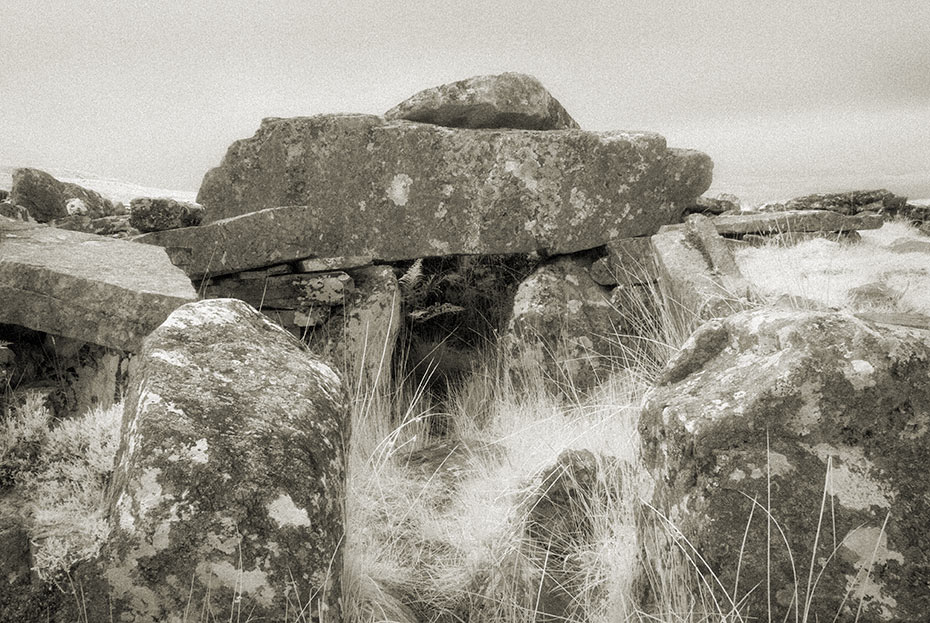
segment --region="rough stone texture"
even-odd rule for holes
[[[586,574],[585,561],[576,556],[578,551],[587,551],[596,545],[593,541],[595,514],[608,506],[610,499],[614,504],[623,499],[622,481],[618,462],[612,458],[599,457],[586,450],[566,450],[561,453],[555,463],[536,476],[522,505],[520,516],[524,518],[525,547],[527,556],[538,561],[538,567],[545,570],[530,589],[536,622],[549,622],[579,620],[582,608],[578,601],[578,587],[570,581]]]
[[[280,309],[303,309],[315,305],[342,305],[347,297],[354,289],[352,278],[343,271],[321,273],[272,275],[262,279],[225,278],[211,280],[204,290],[204,298],[236,298],[242,300],[259,309],[269,308]]]
[[[296,261],[294,265],[296,272],[321,272],[365,267],[372,264],[373,258],[369,256],[350,256],[348,257],[334,257],[312,258]]]
[[[792,246],[804,242],[816,239],[825,239],[838,242],[853,243],[861,241],[861,235],[855,230],[850,231],[832,232],[817,231],[805,232],[787,232],[768,235],[744,234],[741,240],[752,246],[758,247],[768,244],[775,244],[781,246]]]
[[[333,362],[354,387],[360,388],[365,393],[361,398],[370,397],[374,391],[386,397],[391,390],[391,364],[394,350],[401,324],[401,297],[396,279],[390,266],[371,266],[350,271],[355,284],[355,290],[346,300],[343,309],[333,315],[326,324],[310,336],[310,347]]]
[[[280,206],[308,206],[264,214],[253,231],[271,227],[277,247],[303,246],[304,257],[363,255],[389,261],[460,253],[509,254],[544,250],[553,254],[593,248],[614,238],[653,234],[661,225],[676,220],[685,206],[710,185],[712,164],[707,156],[695,151],[668,149],[663,138],[653,133],[561,131],[459,130],[363,115],[325,115],[287,119],[265,119],[255,136],[232,144],[221,166],[206,174],[198,196],[209,221]],[[222,256],[237,254],[234,237],[244,235],[242,223],[226,222],[222,230],[177,230],[147,235],[147,241],[169,247],[203,248],[222,267]]]
[[[930,236],[930,221],[928,221],[919,226],[919,231],[920,233],[927,236]]]
[[[828,210],[846,215],[853,215],[863,212],[886,212],[895,213],[906,205],[907,197],[897,196],[883,188],[879,190],[853,191],[844,193],[814,194],[793,199],[784,204],[784,208],[788,210]]]
[[[561,105],[536,78],[525,74],[508,72],[503,74],[478,76],[420,91],[384,114],[387,119],[402,119],[458,128],[511,128],[531,130],[549,130],[576,129],[580,127]]]
[[[143,337],[153,330],[178,306],[196,299],[196,294],[186,276],[171,264],[163,250],[154,247],[0,218],[0,302],[0,323],[13,324],[126,351],[137,351]]]
[[[46,172],[30,168],[18,168],[12,172],[12,188],[10,192],[9,201],[15,205],[25,207],[38,222],[47,222],[54,219],[72,215],[82,215],[95,218],[116,214],[116,208],[113,203],[96,192],[71,183],[61,182]]]
[[[58,228],[104,236],[110,236],[124,238],[140,234],[137,230],[129,224],[129,215],[117,215],[94,218],[84,215],[74,215],[52,220],[49,225]]]
[[[169,198],[135,198],[130,203],[130,224],[141,232],[148,232],[187,227],[199,225],[203,219],[204,211],[203,207],[194,203],[179,201]]]
[[[924,224],[930,220],[930,204],[926,205],[918,205],[908,203],[896,213],[897,215],[905,218],[918,225]]]
[[[687,207],[685,211],[687,214],[694,213],[699,213],[707,215],[718,215],[729,212],[738,212],[741,208],[741,204],[739,198],[734,195],[723,193],[714,198],[708,197],[698,197],[695,201],[693,205]]]
[[[512,317],[502,337],[503,344],[508,351],[511,369],[519,375],[542,375],[558,385],[587,389],[606,379],[612,368],[619,367],[620,342],[617,333],[623,332],[624,320],[619,310],[611,305],[608,290],[595,283],[582,263],[569,257],[562,257],[541,266],[519,285],[514,300]]]
[[[896,253],[925,253],[930,254],[930,241],[916,238],[899,238],[892,242],[888,247],[889,250]]]
[[[592,277],[598,284],[606,286],[642,284],[653,282],[658,278],[658,274],[651,239],[647,236],[637,238],[624,238],[611,241],[607,245],[607,255],[593,263],[590,272]]]
[[[802,210],[796,211],[765,213],[749,213],[738,215],[725,215],[714,218],[713,222],[719,235],[774,234],[790,232],[841,232],[866,229],[876,229],[882,227],[883,217],[874,215],[846,216],[833,212],[822,210]]]
[[[4,201],[5,202],[0,202],[0,216],[22,221],[34,221],[26,208],[12,204],[12,203]]]
[[[731,591],[740,558],[739,601],[752,589],[745,605],[751,617],[766,617],[766,514],[757,506],[749,524],[754,499],[770,511],[789,541],[796,572],[777,529],[772,523],[771,582],[772,621],[804,612],[808,574],[815,542],[813,577],[819,577],[808,620],[853,620],[862,596],[861,621],[924,621],[930,604],[927,580],[930,575],[930,499],[926,495],[926,474],[930,464],[930,409],[930,332],[867,323],[847,314],[763,309],[713,321],[700,328],[670,363],[660,384],[650,395],[641,417],[643,458],[657,480],[656,503],[688,537],[723,584]],[[818,516],[826,489],[825,509],[818,535]]]
[[[742,308],[751,295],[751,287],[740,272],[726,242],[716,231],[712,221],[700,215],[691,215],[685,224],[663,227],[652,239],[659,276],[659,283],[672,305],[674,313],[681,313],[683,318],[707,318],[727,315]]]
[[[302,344],[240,300],[206,300],[180,307],[146,339],[127,399],[110,499],[111,535],[98,566],[112,602],[113,620],[152,621],[181,621],[186,612],[200,612],[208,601],[217,620],[235,620],[238,609],[252,620],[281,620],[314,598],[307,620],[340,621],[342,612],[339,573],[342,565],[344,453],[349,434],[346,400],[339,377],[305,350]],[[107,609],[107,596],[94,595],[96,606]]]
[[[920,329],[930,332],[930,318],[921,314],[910,313],[892,312],[861,311],[853,314],[858,318],[868,322]]]

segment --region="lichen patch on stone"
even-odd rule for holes
[[[226,560],[217,562],[202,562],[197,565],[197,576],[205,586],[215,585],[217,579],[222,586],[234,590],[237,595],[247,595],[250,600],[254,600],[265,606],[269,606],[274,602],[275,590],[269,585],[266,573],[258,569],[247,571],[235,567]]]
[[[389,187],[387,193],[390,200],[395,206],[402,207],[408,203],[409,197],[409,189],[413,182],[412,178],[408,175],[401,173],[395,175],[392,179]]]
[[[857,510],[867,510],[874,505],[883,508],[889,508],[894,498],[894,493],[888,485],[871,477],[875,468],[858,447],[835,447],[822,442],[811,448],[812,452],[825,463],[829,463],[829,471],[826,481],[827,493],[836,497],[843,506]]]
[[[311,527],[311,521],[306,510],[297,506],[289,495],[283,494],[267,505],[268,514],[277,523],[279,527],[289,526],[296,527]]]
[[[879,527],[860,527],[853,530],[843,539],[840,554],[842,558],[849,561],[857,570],[857,574],[846,574],[848,593],[854,597],[856,602],[863,600],[868,604],[879,607],[881,618],[885,620],[893,619],[897,601],[890,595],[885,594],[884,587],[876,578],[881,576],[875,572],[877,567],[891,561],[903,564],[905,559],[901,553],[888,549],[887,534]]]
[[[874,377],[875,368],[868,362],[864,360],[853,360],[849,362],[850,369],[844,366],[843,372],[845,376],[850,382],[855,390],[860,391],[876,384]]]

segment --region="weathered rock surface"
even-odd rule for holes
[[[685,212],[689,214],[692,213],[698,213],[706,215],[718,215],[729,212],[738,212],[741,208],[741,204],[739,198],[731,194],[723,193],[715,197],[706,197],[702,196],[697,198],[693,205],[687,207]]]
[[[823,210],[799,210],[793,211],[766,213],[749,213],[738,215],[726,215],[715,217],[713,223],[720,235],[775,234],[789,232],[842,232],[866,229],[876,229],[881,227],[883,223],[882,217],[877,215],[845,216],[839,213]]]
[[[0,202],[0,216],[22,221],[34,221],[26,208],[18,206],[6,201]]]
[[[750,246],[757,247],[767,245],[790,246],[816,239],[825,239],[833,242],[854,243],[861,241],[861,235],[855,230],[837,232],[823,231],[812,231],[786,232],[768,235],[746,234],[736,242],[744,242]],[[732,238],[727,240],[734,241]]]
[[[588,551],[594,546],[593,537],[598,511],[618,503],[623,497],[622,480],[618,461],[612,457],[600,457],[587,450],[566,450],[559,455],[555,463],[537,475],[522,503],[526,556],[537,561],[537,567],[544,570],[529,589],[530,603],[526,605],[535,612],[535,621],[546,622],[577,620],[582,608],[578,599],[581,588],[571,580],[584,576],[586,562],[576,554],[580,551]]]
[[[557,385],[587,389],[606,379],[612,368],[619,367],[621,345],[617,333],[623,333],[624,321],[620,311],[610,304],[610,292],[593,281],[584,264],[569,257],[562,257],[541,266],[519,285],[515,298],[512,317],[501,339],[508,351],[511,369],[519,375],[541,375]]]
[[[892,242],[888,247],[889,250],[896,253],[925,253],[930,254],[930,241],[916,238],[899,238]]]
[[[423,90],[417,93],[385,113],[387,119],[401,119],[459,128],[509,128],[533,130],[579,129],[579,125],[537,79],[525,74],[508,72],[503,74],[479,76]]]
[[[339,575],[343,529],[344,446],[349,436],[346,400],[338,375],[307,352],[303,345],[243,302],[228,299],[203,301],[182,306],[145,340],[127,400],[111,493],[111,535],[98,566],[109,595],[91,595],[95,607],[103,608],[104,620],[161,621],[181,621],[187,612],[209,612],[220,620],[234,619],[239,610],[254,620],[285,620],[285,614],[307,605],[307,619],[340,621],[342,611]]]
[[[180,201],[169,198],[135,198],[130,203],[130,225],[142,232],[149,232],[195,226],[200,224],[203,219],[204,211],[203,207],[193,203]]]
[[[369,256],[351,256],[347,257],[333,257],[311,258],[300,260],[294,263],[295,272],[321,272],[352,269],[369,266],[373,263],[373,258]]]
[[[658,481],[656,501],[688,538],[729,591],[739,568],[739,591],[732,600],[744,600],[750,616],[766,617],[767,567],[771,574],[772,621],[806,610],[808,572],[818,581],[807,620],[853,620],[862,599],[861,621],[925,621],[930,602],[925,580],[930,574],[930,546],[927,542],[930,499],[925,494],[930,452],[927,442],[930,420],[930,332],[868,323],[844,313],[805,312],[768,309],[742,313],[706,324],[696,332],[667,367],[663,380],[649,398],[641,419],[644,460]],[[767,528],[772,527],[771,564],[767,564]],[[768,507],[780,528],[768,524],[763,507]],[[794,560],[789,559],[779,531],[787,536]]]
[[[894,213],[905,206],[907,198],[902,196],[898,196],[884,189],[878,190],[854,191],[842,193],[814,194],[796,198],[788,201],[784,205],[785,210],[827,210],[846,215],[853,215],[863,212],[887,212]]]
[[[234,277],[211,280],[204,290],[204,298],[236,298],[242,300],[259,309],[269,308],[280,309],[301,309],[315,305],[342,305],[347,297],[354,289],[352,278],[344,272],[334,271],[321,273],[300,273],[272,275],[262,279],[245,279]]]
[[[170,263],[164,251],[155,247],[0,218],[0,321],[126,351],[137,351],[143,338],[163,321],[178,306],[197,299],[188,277]]]
[[[30,168],[20,168],[13,171],[9,201],[15,205],[25,207],[38,222],[47,222],[54,219],[75,215],[80,215],[95,218],[116,214],[116,208],[113,203],[96,192],[71,183],[61,182],[46,172]]]
[[[302,248],[305,256],[369,255],[382,261],[455,254],[515,254],[542,250],[554,254],[594,248],[614,238],[653,234],[661,225],[676,220],[683,208],[710,184],[712,163],[706,155],[693,151],[668,149],[662,136],[649,133],[597,133],[572,130],[541,132],[510,130],[459,130],[363,115],[325,115],[288,119],[266,119],[255,136],[232,144],[221,166],[206,173],[197,201],[207,209],[206,218],[217,229],[177,230],[148,235],[143,240],[169,247],[192,248],[195,256],[213,257],[218,270],[226,270],[221,259],[237,254],[236,238],[268,228],[274,248]],[[258,213],[242,221],[213,221],[269,208],[279,211]]]
[[[638,238],[623,238],[611,241],[607,245],[607,255],[593,263],[590,272],[592,277],[598,284],[606,286],[642,284],[654,282],[658,277],[657,267],[655,262],[654,251],[650,237],[640,237]]]
[[[686,320],[692,317],[703,319],[730,314],[742,308],[751,295],[751,286],[741,273],[726,242],[716,231],[715,222],[700,215],[691,215],[685,224],[666,226],[651,238],[659,277],[659,284],[671,303],[673,313],[680,313]]]
[[[334,362],[345,378],[352,380],[352,387],[360,388],[364,394],[358,398],[367,399],[378,393],[382,396],[388,396],[392,386],[391,367],[394,350],[401,325],[401,297],[396,279],[390,266],[371,266],[350,271],[356,288],[346,297],[343,308],[333,315],[325,325],[311,335],[310,348]]]
[[[48,224],[56,228],[87,233],[104,236],[120,237],[125,238],[140,233],[129,224],[129,215],[117,215],[94,218],[84,215],[74,215],[51,220]]]

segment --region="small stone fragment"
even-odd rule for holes
[[[189,227],[199,225],[203,219],[204,211],[203,207],[198,204],[180,201],[169,198],[135,198],[130,203],[130,224],[142,233]]]

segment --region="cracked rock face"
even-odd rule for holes
[[[349,434],[346,401],[338,375],[307,352],[299,342],[242,301],[215,298],[182,306],[145,340],[127,399],[110,499],[111,535],[100,564],[100,576],[112,601],[116,620],[149,621],[181,621],[186,611],[199,612],[208,602],[217,619],[229,620],[236,595],[252,619],[279,620],[314,594],[312,617],[340,621],[341,612],[339,576],[330,570],[340,569],[343,528],[344,443]]]
[[[653,234],[664,223],[671,222],[710,185],[712,162],[702,153],[667,148],[663,137],[652,133],[454,129],[364,115],[322,115],[287,119],[266,119],[254,137],[233,143],[221,165],[206,174],[198,198],[209,222],[278,206],[301,206],[300,226],[288,229],[302,239],[288,244],[313,246],[317,256],[364,255],[388,261],[455,254],[566,253],[599,246],[614,238]],[[198,246],[196,237],[179,244],[172,238],[185,235],[165,233],[165,239],[155,243],[171,247]],[[223,249],[216,248],[215,257],[222,257]]]
[[[508,128],[538,130],[578,129],[579,125],[547,90],[537,78],[524,74],[509,72],[503,74],[478,76],[420,91],[385,113],[386,119],[401,119],[459,128]]]
[[[930,514],[930,501],[923,492],[930,463],[930,332],[868,323],[846,314],[768,309],[745,312],[703,325],[670,363],[642,413],[643,458],[657,479],[656,503],[691,540],[725,587],[732,589],[740,559],[739,600],[755,586],[744,605],[761,617],[767,611],[767,523],[764,509],[771,489],[770,513],[787,536],[796,572],[778,530],[772,523],[771,581],[773,621],[804,607],[810,560],[814,560],[813,578],[820,575],[808,620],[853,620],[862,598],[860,621],[921,621],[930,607],[926,583],[930,568],[927,518]],[[822,499],[826,507],[818,533]],[[795,595],[795,571],[800,591]]]

